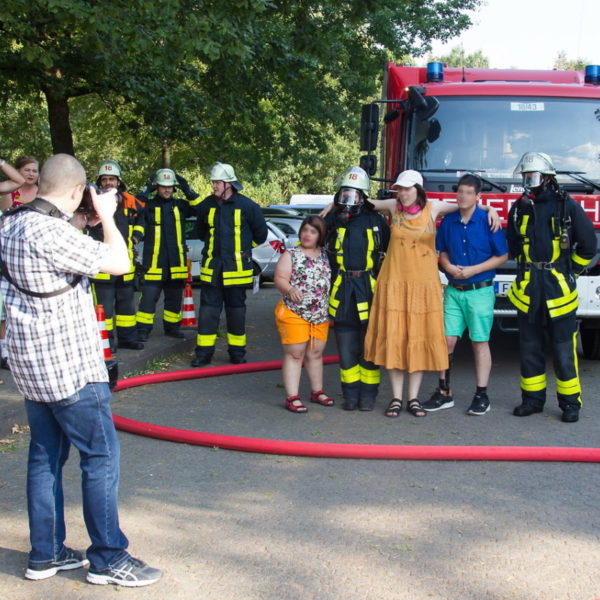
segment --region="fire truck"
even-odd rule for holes
[[[521,178],[513,173],[520,157],[527,151],[545,152],[553,158],[560,186],[579,202],[593,223],[600,242],[600,66],[588,66],[584,71],[508,70],[457,68],[446,68],[440,63],[430,63],[425,67],[400,66],[389,62],[384,75],[383,98],[363,107],[360,139],[362,155],[360,164],[379,185],[377,197],[386,198],[392,195],[391,185],[402,170],[417,169],[423,176],[428,197],[455,201],[458,178],[468,172],[479,175],[482,181],[482,203],[493,206],[505,223],[510,208],[523,191]],[[583,357],[600,360],[600,257],[598,254],[578,281],[580,330]],[[496,296],[495,321],[502,330],[516,330],[516,311],[506,296],[516,272],[516,263],[510,260],[498,269],[494,285]]]

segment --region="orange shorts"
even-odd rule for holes
[[[277,304],[274,312],[276,325],[280,335],[282,344],[299,344],[307,342],[312,338],[325,342],[327,341],[329,326],[328,322],[317,324],[312,324],[303,319],[286,307],[284,303],[280,300]]]

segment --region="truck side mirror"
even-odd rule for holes
[[[372,152],[377,148],[379,121],[379,106],[375,103],[362,106],[362,114],[360,130],[360,151]]]
[[[371,177],[376,174],[377,166],[377,158],[373,155],[364,155],[360,157],[360,161],[359,166]]]

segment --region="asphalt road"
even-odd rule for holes
[[[598,548],[600,525],[597,495],[600,473],[598,464],[506,462],[415,461],[319,459],[244,453],[178,444],[122,434],[121,522],[134,554],[165,570],[161,583],[141,590],[119,590],[120,595],[149,599],[340,600],[388,599],[409,600],[592,600],[600,598]],[[115,396],[114,412],[127,417],[187,429],[274,439],[378,444],[598,446],[598,363],[580,361],[585,404],[578,424],[562,424],[555,398],[550,396],[545,413],[522,419],[513,417],[510,410],[519,403],[517,339],[510,334],[496,334],[493,341],[494,372],[490,386],[491,412],[479,418],[465,415],[475,386],[468,342],[459,345],[453,375],[456,407],[417,419],[404,411],[395,421],[382,415],[391,393],[385,375],[376,409],[370,413],[347,413],[338,406],[330,408],[312,405],[305,416],[284,411],[279,371],[156,385],[123,391]],[[28,548],[25,494],[26,434],[20,434],[0,453],[0,597],[14,600],[105,598],[112,590],[85,584],[82,570],[65,573],[40,583],[22,580]],[[281,357],[272,317],[277,292],[267,287],[249,299],[249,359],[266,361]],[[83,549],[88,543],[81,517],[78,465],[73,455],[65,475],[69,545]],[[326,367],[325,388],[339,400],[336,366]],[[425,377],[423,399],[435,387],[435,376]],[[214,364],[225,364],[226,352],[222,339]],[[172,368],[188,368],[188,355],[183,353]],[[336,351],[331,338],[328,351]]]

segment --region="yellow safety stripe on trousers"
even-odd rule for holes
[[[116,315],[115,317],[116,327],[132,327],[136,325],[136,315]]]
[[[556,382],[557,386],[557,393],[565,395],[570,395],[579,394],[581,391],[580,381],[578,377],[572,379],[567,381],[562,381],[557,378]]]
[[[336,297],[340,284],[342,280],[342,276],[339,272],[333,284],[330,295],[329,306],[329,314],[334,317],[339,306],[340,302]]]
[[[181,224],[181,215],[180,211],[178,207],[174,207],[173,213],[174,213],[176,236],[176,240],[179,256],[179,264],[183,266],[181,267],[185,272],[187,279],[187,263],[185,255],[185,246],[184,242],[182,229]],[[171,274],[173,275],[175,268],[171,268]]]
[[[576,330],[573,334],[572,341],[573,356],[573,360],[576,376],[579,380],[579,369],[577,349],[577,339],[578,333]],[[577,400],[581,406],[583,402],[580,394]]]
[[[360,365],[360,382],[367,384],[379,384],[381,377],[380,371],[378,368],[374,369],[368,369]]]
[[[145,228],[144,227],[140,225],[137,225],[133,227],[133,231],[141,233],[143,236],[145,232]]]
[[[182,320],[182,315],[181,311],[176,313],[171,311],[164,310],[163,315],[163,320],[170,323],[177,323]]]
[[[241,223],[241,209],[234,209],[234,255],[236,263],[236,270],[240,275],[248,272],[243,270],[242,258]],[[226,276],[226,273],[224,273],[224,280]],[[249,272],[252,276],[252,271]]]
[[[366,229],[367,239],[367,249],[365,270],[370,271],[373,267],[373,258],[372,256],[374,248],[374,238],[372,229]]]
[[[369,306],[368,302],[360,302],[362,303],[357,303],[357,308],[359,319],[360,321],[364,321],[368,320],[369,316]]]
[[[338,265],[340,270],[344,270],[343,259],[343,243],[346,232],[346,228],[342,227],[338,227],[336,231],[337,235],[336,238],[335,248],[336,256],[336,261]]]
[[[540,391],[546,389],[546,374],[536,376],[532,377],[525,377],[521,376],[520,381],[520,386],[523,391]]]
[[[354,383],[360,381],[360,366],[356,365],[348,369],[340,369],[340,379],[342,383]]]
[[[217,334],[213,334],[205,335],[198,334],[197,336],[196,345],[204,347],[212,347],[216,345]]]
[[[112,318],[105,318],[105,321],[106,329],[109,331],[113,330],[114,326],[114,319]]]
[[[227,333],[227,339],[228,345],[233,346],[245,346],[246,344],[246,336],[245,334],[241,335],[235,335],[228,332]]]
[[[154,318],[154,314],[142,312],[137,311],[136,316],[136,322],[146,324],[153,324]]]
[[[369,275],[369,279],[372,293],[374,293],[376,288],[376,278],[371,275]]]
[[[209,268],[213,259],[215,236],[214,218],[215,218],[216,209],[215,207],[209,209],[208,217],[207,218],[209,229],[209,238],[207,248],[206,260],[204,262],[201,269],[201,273],[200,277],[201,281],[212,282],[213,269]]]
[[[145,279],[154,280],[162,278],[162,269],[158,267],[158,261],[161,242],[161,207],[155,207],[154,244],[150,268],[145,275]]]
[[[588,265],[591,261],[591,259],[586,259],[573,252],[571,255],[571,260],[575,263],[579,265],[584,267]]]

